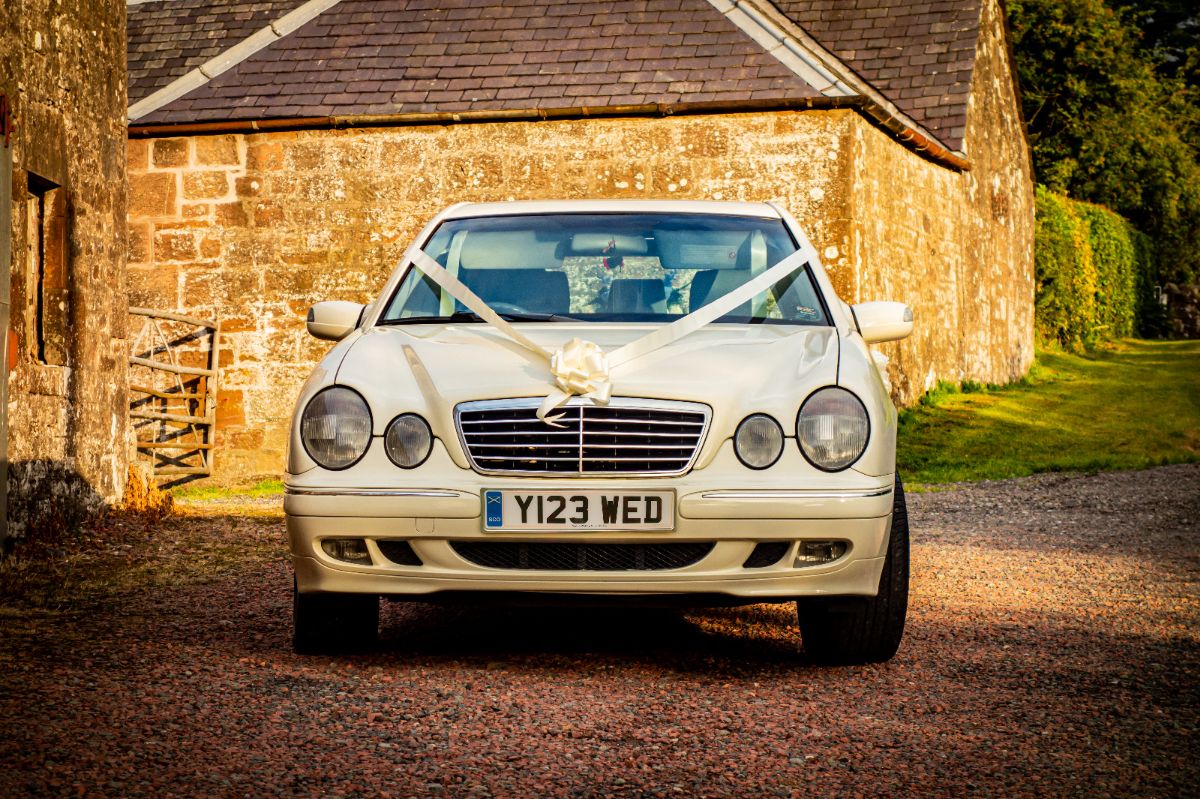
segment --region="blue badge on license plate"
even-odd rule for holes
[[[484,491],[485,507],[485,528],[491,528],[503,526],[503,509],[502,496],[500,491]]]

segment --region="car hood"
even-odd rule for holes
[[[610,370],[614,396],[702,402],[714,408],[709,440],[726,438],[747,413],[761,412],[773,414],[791,436],[800,402],[815,388],[837,382],[837,337],[834,328],[766,325],[721,325],[708,326],[667,346]],[[378,326],[363,333],[349,348],[337,369],[336,382],[357,389],[371,405],[376,434],[382,434],[388,422],[401,412],[423,413],[441,440],[454,442],[453,407],[463,401],[546,396],[554,387],[546,360],[484,324]],[[516,325],[521,332],[550,352],[576,337],[593,342],[610,352],[655,330],[656,325],[542,323]]]

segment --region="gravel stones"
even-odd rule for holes
[[[171,796],[473,797],[838,796],[1181,796],[1200,790],[1196,750],[1200,662],[1200,465],[1089,476],[1053,475],[959,486],[908,495],[914,533],[912,606],[905,641],[892,663],[854,668],[817,668],[805,662],[790,607],[768,605],[700,611],[553,609],[385,604],[379,650],[350,658],[297,657],[290,650],[290,579],[281,520],[238,516],[230,509],[164,520],[161,534],[181,560],[210,535],[243,536],[254,543],[243,563],[225,567],[205,582],[127,589],[96,603],[51,613],[10,606],[0,619],[0,796],[166,797]]]

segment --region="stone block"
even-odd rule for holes
[[[246,198],[255,196],[259,194],[263,187],[263,179],[258,177],[240,177],[235,179],[235,193],[238,198]]]
[[[245,227],[249,221],[246,211],[242,202],[231,202],[227,203],[222,203],[215,206],[215,215],[217,223],[225,227]]]
[[[264,432],[260,430],[236,431],[227,432],[223,437],[222,446],[233,449],[237,449],[250,451],[259,449],[262,445],[264,440]]]
[[[183,196],[189,200],[219,200],[227,198],[230,193],[230,177],[227,172],[220,170],[198,170],[183,173]]]
[[[221,320],[222,342],[223,347],[232,347],[235,339],[228,334],[251,332],[258,330],[258,319],[254,316],[246,314],[228,316]]]
[[[228,313],[240,313],[244,311],[246,304],[259,296],[260,280],[257,274],[235,269],[223,269],[197,264],[183,265],[183,286],[182,291],[185,305],[190,308],[209,308],[214,318],[221,319]]]
[[[147,267],[130,266],[127,273],[127,284],[130,305],[163,310],[172,310],[179,307],[179,282],[178,267],[162,263]]]
[[[156,168],[166,168],[183,167],[188,165],[189,140],[185,138],[173,138],[171,139],[158,139],[153,141],[152,156],[152,165]]]
[[[129,180],[128,212],[130,219],[174,217],[177,213],[177,176],[172,173],[146,173],[136,174],[130,173]]]
[[[200,240],[200,257],[208,259],[218,259],[222,252],[222,247],[219,239],[211,236],[206,236]]]
[[[259,142],[250,142],[247,149],[247,170],[251,172],[271,172],[281,170],[284,165],[284,151],[283,144],[278,142]]]
[[[206,203],[183,203],[181,216],[185,219],[203,219],[207,218],[211,215],[213,206]]]
[[[196,237],[192,232],[172,230],[164,230],[155,232],[153,240],[155,262],[174,261],[191,261],[197,258],[199,254]]]
[[[238,166],[241,162],[238,144],[239,137],[234,135],[214,135],[212,136],[200,136],[194,137],[195,149],[195,164],[199,166],[212,166],[223,165]]]
[[[264,379],[262,365],[246,363],[232,367],[221,369],[221,385],[230,388],[246,388],[261,385]]]
[[[246,424],[244,391],[240,390],[228,389],[219,389],[217,399],[217,423],[218,429],[226,429],[234,427],[241,427]]]
[[[129,224],[128,229],[128,234],[127,238],[129,247],[128,259],[131,264],[144,263],[151,261],[151,226],[147,224]]]
[[[272,227],[283,221],[283,211],[281,206],[276,202],[269,200],[261,200],[253,204],[253,213],[254,225],[258,227]]]
[[[150,154],[150,141],[143,139],[128,139],[126,146],[126,151],[127,167],[129,171],[144,170],[150,166],[149,160]]]
[[[292,142],[286,149],[286,161],[290,169],[301,171],[311,171],[319,169],[324,161],[327,145],[320,141]]]

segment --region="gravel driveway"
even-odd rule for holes
[[[912,604],[906,638],[897,659],[882,666],[830,669],[805,663],[790,610],[775,606],[692,612],[467,608],[385,605],[381,649],[363,657],[301,658],[290,653],[290,583],[280,518],[247,516],[245,509],[212,505],[160,523],[151,557],[187,565],[218,542],[249,542],[246,556],[215,561],[209,581],[183,580],[177,587],[133,587],[59,612],[9,605],[0,614],[0,796],[164,797],[645,796],[1196,796],[1200,791],[1197,736],[1200,662],[1200,465],[1091,476],[1046,476],[909,495],[914,532]]]

